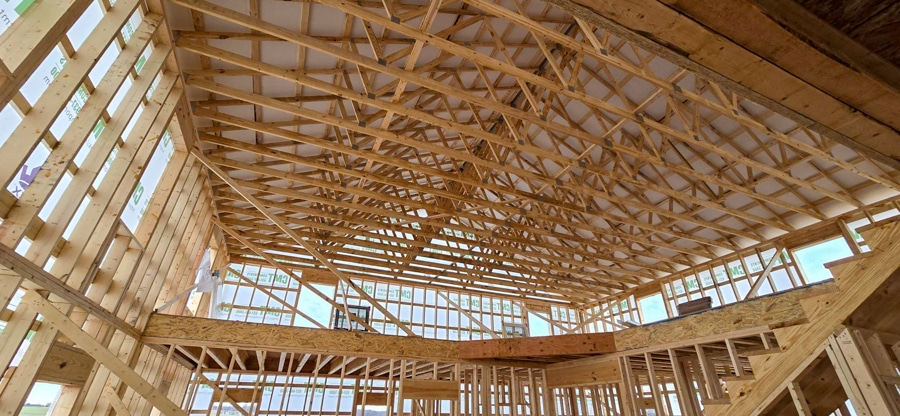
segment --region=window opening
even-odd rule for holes
[[[359,322],[353,321],[345,315],[343,308],[342,308],[335,311],[335,316],[333,324],[333,329],[354,330],[366,331],[367,329],[361,324]],[[347,312],[355,316],[367,324],[370,324],[370,311],[371,307],[367,306],[363,306],[345,305]]]

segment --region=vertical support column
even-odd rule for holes
[[[543,399],[543,414],[550,416],[557,416],[557,413],[553,388],[549,387],[547,381],[547,375],[546,370],[541,370],[541,388]]]
[[[737,351],[735,343],[733,339],[728,339],[725,341],[728,352],[734,371],[734,377],[745,377],[745,373],[739,357]]]
[[[867,352],[855,333],[849,328],[844,328],[839,334],[830,336],[826,347],[826,351],[833,365],[850,400],[859,416],[870,415],[898,415],[900,411],[886,389],[883,381],[871,367]]]
[[[695,416],[699,415],[695,411],[696,396],[684,372],[684,368],[678,356],[677,351],[669,348],[668,352],[674,375],[676,391],[681,412],[684,416]]]
[[[620,400],[622,401],[622,406],[624,411],[624,415],[629,416],[636,416],[641,414],[637,407],[642,404],[642,399],[636,395],[636,391],[634,383],[634,378],[630,362],[629,357],[621,357],[619,361],[622,376]]]
[[[658,381],[654,367],[652,354],[649,352],[645,352],[644,357],[646,362],[648,373],[648,382],[650,386],[655,411],[657,415],[666,415],[665,408],[661,395]]]
[[[481,375],[480,379],[481,409],[481,415],[488,415],[492,414],[492,401],[491,392],[493,383],[491,377],[492,372],[489,366],[479,366]]]
[[[798,382],[794,381],[787,386],[799,416],[812,416],[807,400]]]
[[[703,345],[697,344],[695,348],[702,373],[702,377],[705,381],[708,393],[711,400],[718,400],[725,397],[720,384],[719,379],[713,366],[706,355]]]

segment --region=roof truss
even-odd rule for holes
[[[895,171],[856,153],[580,19],[544,2],[515,0],[498,4],[481,0],[430,2],[428,8],[400,1],[350,3],[330,0],[281,5],[277,10],[297,21],[274,17],[275,5],[252,1],[246,10],[232,10],[204,0],[175,0],[192,11],[193,28],[178,33],[179,53],[200,68],[185,64],[204,151],[209,161],[312,247],[344,270],[427,280],[450,279],[462,287],[490,287],[507,294],[559,297],[579,302],[616,294],[678,271],[894,195],[899,188]],[[309,251],[290,239],[227,184],[213,185],[221,220],[280,259],[315,265]],[[250,255],[242,246],[229,239],[232,254]],[[309,16],[331,19],[330,26]]]

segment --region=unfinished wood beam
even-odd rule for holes
[[[515,109],[489,99],[465,95],[462,90],[399,68],[379,64],[375,59],[359,56],[325,42],[319,41],[201,0],[180,0],[178,4],[273,35],[302,46],[312,48],[359,65],[403,79],[449,96],[460,96],[479,105],[552,130],[562,129],[565,133],[602,147],[610,147],[617,152],[624,152],[651,163],[659,163],[662,167],[690,176],[698,176],[697,171],[642,154],[627,146],[621,146],[614,142],[604,142],[584,131],[541,119],[539,115]],[[351,14],[361,15],[416,38],[427,38],[430,44],[437,44],[467,59],[484,64],[488,60],[499,71],[528,80],[556,92],[569,95],[581,100],[586,99],[592,105],[608,107],[604,101],[590,99],[582,92],[575,93],[532,74],[514,70],[507,64],[479,54],[430,34],[423,34],[414,29],[402,27],[348,5],[334,5],[338,2],[328,2],[336,7],[353,9]],[[615,175],[615,180],[621,181],[695,203],[707,207],[724,211],[742,218],[754,217],[753,222],[772,223],[768,219],[753,215],[741,210],[731,208],[645,181],[638,180],[627,175]],[[821,219],[821,215],[810,210],[784,203],[777,199],[758,193],[712,175],[700,175],[704,181],[735,190],[766,202]],[[685,134],[657,124],[653,125],[681,137]],[[636,116],[617,108],[616,113],[636,120]],[[609,170],[597,168],[595,173],[602,175],[610,174]],[[352,130],[359,131],[359,126],[347,126]],[[693,137],[686,135],[685,140],[693,142]],[[484,161],[472,160],[473,163],[484,164]],[[582,168],[591,168],[591,164],[585,164]],[[846,199],[838,195],[832,195],[840,199]]]
[[[57,278],[4,245],[0,245],[0,264],[5,275],[17,275],[32,282],[38,286],[51,292],[65,301],[94,315],[126,334],[134,338],[140,338],[140,332],[125,321],[107,310],[97,303],[89,299],[76,290],[63,283]]]
[[[236,231],[225,225],[213,217],[211,221],[224,231],[239,241],[258,255],[264,258],[270,265],[283,272],[300,283],[305,289],[309,290],[331,305],[333,307],[339,309],[345,309],[344,305],[337,304],[332,298],[326,295],[313,286],[310,282],[296,276],[293,271],[288,268],[262,249],[248,240]],[[367,330],[378,333],[371,325],[352,314],[347,314],[348,319],[361,325]]]
[[[573,362],[556,364],[549,366],[544,370],[546,375],[546,387],[551,388],[574,387],[579,386],[603,384],[616,384],[622,382],[622,374],[617,358],[607,357],[602,359],[593,361],[589,363],[577,363]]]
[[[616,352],[613,333],[596,333],[594,334],[576,334],[536,337],[532,337],[461,342],[459,349],[460,358],[474,359],[483,358],[517,358],[550,356],[608,354]]]
[[[45,357],[35,378],[37,380],[68,385],[84,385],[90,376],[95,362],[94,358],[83,351],[79,349],[60,342],[56,342]]]
[[[791,376],[800,371],[821,352],[823,344],[837,327],[886,282],[897,277],[897,259],[900,254],[900,245],[896,244],[900,235],[900,224],[893,220],[873,224],[859,230],[872,248],[871,253],[857,258],[837,262],[830,267],[840,291],[803,299],[802,308],[809,317],[809,323],[776,330],[780,353],[768,355],[763,359],[753,361],[755,380],[741,383],[729,392],[732,404],[709,409],[711,415],[748,414],[759,408],[764,408],[787,387],[786,383],[796,378]]]
[[[117,376],[121,380],[154,406],[166,415],[188,415],[179,406],[173,403],[164,395],[159,392],[140,375],[121,361],[111,352],[78,326],[46,300],[33,291],[28,291],[23,297],[22,301],[28,304],[44,316],[43,324],[49,328],[55,328],[79,345],[91,356]]]
[[[400,396],[401,400],[407,399],[418,400],[422,399],[431,400],[451,400],[458,401],[460,397],[460,384],[458,381],[413,379],[402,379],[400,384],[401,394]]]
[[[601,2],[594,0],[549,0],[554,4],[593,25],[607,29],[643,48],[715,81],[725,87],[834,140],[894,168],[900,167],[900,139],[897,132],[897,117],[888,114],[897,109],[898,92],[885,87],[804,43],[801,38],[787,31],[747,0],[731,0],[723,2],[686,2],[666,3],[655,0]],[[737,15],[742,20],[742,25],[732,25]],[[773,48],[776,44],[790,47]]]
[[[746,300],[756,296],[763,283],[767,281],[775,265],[780,261],[782,254],[786,247],[783,242],[782,244],[776,246],[774,254],[765,267],[762,273],[752,284],[750,289],[744,299]]]
[[[0,54],[2,58],[4,81],[0,86],[0,108],[5,107],[53,48],[57,46],[70,28],[91,4],[91,0],[80,0],[72,2],[65,0],[36,2],[27,19],[17,19],[0,37]]]
[[[118,416],[131,416],[132,414],[128,408],[114,388],[109,385],[105,385],[103,390],[103,394],[115,411]]]
[[[854,328],[843,328],[840,332],[829,337],[826,351],[848,396],[859,414],[864,415],[898,414],[897,403],[891,398],[897,394],[893,387],[889,390],[885,388],[884,382],[877,372],[873,371],[866,348],[853,332]]]
[[[455,342],[439,340],[392,336],[356,331],[339,331],[217,320],[169,315],[153,314],[149,320],[142,339],[145,343],[168,344],[216,348],[264,349],[270,351],[277,351],[380,358],[398,358],[437,361],[458,361],[458,350]]]
[[[671,347],[692,345],[709,340],[721,340],[738,333],[751,335],[777,328],[787,327],[804,323],[808,321],[807,315],[801,307],[801,300],[818,294],[834,292],[836,288],[835,284],[828,283],[728,305],[683,317],[614,332],[616,349],[623,352],[631,350],[641,351],[649,346],[667,346]]]
[[[328,327],[314,319],[294,306],[286,302],[286,301],[269,290],[259,285],[239,272],[230,267],[225,269],[236,276],[245,283],[264,294],[284,307],[289,311],[311,322],[321,329],[328,329]],[[304,273],[303,279],[309,281],[307,278]]]
[[[812,413],[810,409],[809,404],[799,382],[794,381],[789,384],[788,387],[789,392],[796,409],[799,416],[812,416]]]
[[[468,311],[460,307],[457,303],[453,301],[445,294],[442,291],[438,290],[437,295],[444,299],[451,306],[461,313],[477,326],[485,333],[486,333],[496,340],[503,337],[501,333],[493,330],[478,319],[474,316]]]
[[[227,391],[223,391],[215,381],[211,380],[201,373],[197,373],[196,376],[200,383],[202,383],[212,389],[214,393],[213,401],[218,401],[227,402],[233,406],[242,416],[250,416],[250,413],[239,404],[239,402],[251,402],[251,400],[245,400],[247,395],[247,390],[250,390],[250,397],[257,389],[228,389]]]
[[[674,375],[676,392],[678,399],[679,406],[683,414],[687,416],[697,416],[701,414],[697,401],[696,396],[693,392],[693,382],[687,377],[683,363],[679,357],[678,352],[674,349],[669,349],[668,354]]]

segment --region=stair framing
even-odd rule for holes
[[[755,380],[737,380],[726,382],[731,402],[726,404],[710,404],[704,408],[705,415],[760,415],[772,400],[791,385],[795,378],[804,370],[811,360],[820,355],[825,348],[829,337],[843,328],[844,321],[889,278],[899,269],[897,259],[900,254],[900,223],[893,219],[874,223],[859,230],[871,248],[871,252],[827,265],[830,269],[839,288],[839,292],[803,299],[801,304],[809,319],[809,323],[774,330],[781,352],[762,356],[750,356],[749,361]],[[858,414],[873,414],[865,409],[856,409]]]

